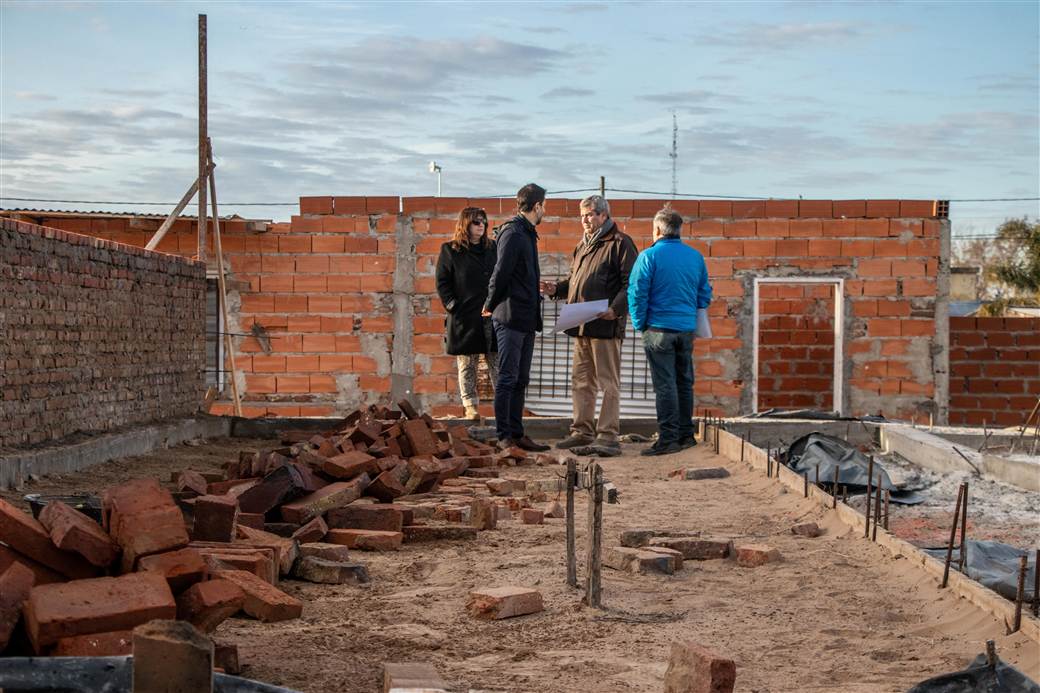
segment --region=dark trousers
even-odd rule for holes
[[[692,419],[693,409],[693,376],[692,357],[693,332],[668,332],[651,329],[644,332],[642,336],[656,397],[656,409],[659,432],[659,442],[663,445],[693,436],[694,432]]]
[[[494,398],[494,408],[496,427],[498,438],[515,440],[525,436],[522,421],[525,401],[526,389],[529,383],[535,336],[535,332],[526,332],[513,329],[493,320],[497,342],[499,359],[498,368],[499,369]]]

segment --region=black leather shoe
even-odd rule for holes
[[[697,441],[693,435],[680,439],[679,443],[680,449],[686,449],[691,448],[697,445]]]
[[[641,456],[656,456],[677,453],[683,449],[678,442],[673,441],[662,445],[658,442],[651,445],[640,452]]]
[[[526,451],[535,452],[544,452],[550,450],[550,446],[537,443],[525,434],[524,436],[513,441],[516,446]]]

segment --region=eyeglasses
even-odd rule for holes
[[[486,225],[488,220],[479,218],[474,218],[476,219],[472,219],[470,223],[476,225]]]

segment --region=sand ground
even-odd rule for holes
[[[642,527],[700,532],[744,543],[767,543],[782,551],[781,563],[744,569],[731,560],[690,562],[676,575],[635,575],[603,569],[603,611],[583,608],[580,592],[565,585],[564,521],[557,519],[535,527],[507,521],[473,541],[405,545],[400,552],[353,554],[368,565],[372,581],[364,586],[328,586],[285,580],[281,587],[306,602],[302,619],[272,624],[232,618],[220,626],[215,636],[238,644],[245,676],[309,692],[379,690],[383,661],[429,661],[455,687],[517,692],[661,691],[671,641],[688,639],[702,643],[736,660],[738,691],[904,691],[921,679],[964,667],[993,638],[1002,657],[1040,680],[1040,646],[1021,635],[1005,636],[1004,624],[937,585],[934,580],[848,529],[830,512],[784,490],[775,482],[699,447],[668,457],[640,458],[637,445],[625,445],[625,456],[603,461],[607,477],[621,490],[621,504],[604,506],[605,545],[617,545],[621,529]],[[165,481],[178,469],[211,470],[245,450],[274,442],[223,439],[115,461],[63,477],[42,479],[20,493],[0,493],[11,501],[26,493],[94,492],[132,477],[153,476]],[[477,621],[466,614],[465,602],[472,587],[526,585],[541,590],[547,608],[539,614],[496,622]],[[684,466],[725,466],[732,476],[721,480],[669,481],[667,471]],[[508,471],[508,477],[535,479],[561,474],[562,468],[526,467]],[[826,532],[813,540],[791,535],[792,523],[816,520]],[[580,576],[585,542],[585,497],[579,492],[577,518]]]

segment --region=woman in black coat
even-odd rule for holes
[[[489,239],[487,215],[483,209],[468,206],[460,212],[453,239],[442,245],[436,267],[436,279],[438,294],[448,314],[446,321],[446,352],[456,356],[460,392],[467,419],[479,421],[477,385],[477,365],[481,354],[486,360],[492,384],[497,380],[498,353],[490,320],[480,315],[488,294],[488,283],[495,266],[497,251],[495,242]]]

